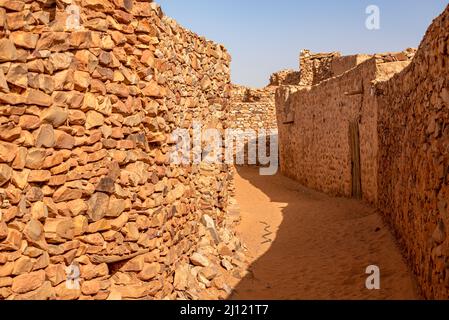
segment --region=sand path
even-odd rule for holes
[[[295,182],[280,175],[265,177],[259,175],[257,168],[246,167],[239,168],[236,177],[236,197],[241,207],[242,221],[238,228],[239,234],[248,248],[252,261],[249,275],[240,282],[235,289],[232,299],[418,299],[417,293],[412,276],[406,266],[392,236],[373,209],[358,201],[348,199],[332,198],[306,188]],[[366,268],[371,265],[376,265],[380,268],[381,290],[367,290],[365,284],[367,277]]]

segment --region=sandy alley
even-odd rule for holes
[[[237,200],[241,206],[242,221],[238,228],[241,238],[248,248],[252,263],[249,268],[249,274],[236,286],[232,299],[418,299],[416,288],[412,277],[391,234],[377,213],[373,209],[358,201],[348,199],[332,198],[304,187],[295,182],[280,175],[272,176],[260,176],[257,168],[245,167],[238,169],[236,180]],[[379,266],[381,290],[367,290],[366,281],[369,276],[365,271],[369,265]]]

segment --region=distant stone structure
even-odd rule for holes
[[[253,129],[257,131],[262,128],[267,129],[276,129],[277,127],[275,111],[274,96],[276,87],[272,86],[268,86],[262,89],[253,89],[234,85],[232,89],[232,94],[231,105],[228,119],[231,127],[244,130],[247,129]]]

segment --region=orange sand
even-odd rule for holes
[[[241,238],[248,248],[252,261],[248,275],[236,287],[231,299],[419,299],[413,279],[391,234],[375,211],[359,201],[330,197],[306,188],[295,182],[280,175],[266,177],[260,176],[257,168],[239,168],[236,177],[237,199],[241,207],[242,221],[238,228]],[[381,290],[367,290],[364,284],[368,276],[365,272],[369,265],[376,265],[380,267],[381,275]]]

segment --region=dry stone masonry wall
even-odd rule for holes
[[[20,0],[0,0],[0,299],[192,299],[225,297],[231,293],[227,281],[239,277],[244,258],[237,240],[225,216],[232,191],[232,173],[226,165],[198,165],[176,166],[169,162],[169,153],[174,142],[170,134],[177,128],[191,128],[193,120],[201,121],[206,126],[225,130],[229,96],[231,92],[229,71],[230,57],[225,48],[184,29],[163,14],[159,6],[151,1],[111,0]],[[66,283],[68,273],[81,287],[69,288]],[[80,17],[79,22],[72,14],[78,12]]]
[[[301,75],[299,71],[296,71],[288,69],[287,70],[283,70],[278,72],[271,75],[270,80],[270,86],[275,86],[277,87],[283,85],[299,85],[300,83]]]
[[[341,56],[341,54],[337,52],[329,53],[322,53],[314,54],[308,50],[301,50],[300,57],[300,81],[299,85],[304,86],[308,86],[317,84],[324,80],[332,77],[332,63],[334,59]]]
[[[248,157],[248,143],[253,141],[256,137],[256,147],[259,142],[257,138],[263,129],[266,133],[265,137],[267,148],[267,155],[269,155],[270,143],[272,135],[277,135],[277,126],[274,97],[277,86],[272,82],[263,89],[255,89],[237,85],[233,85],[228,119],[231,128],[240,131],[244,133],[245,141],[244,147],[239,149],[235,146],[234,154],[244,153],[244,165],[260,165],[258,158],[252,164]],[[276,81],[286,81],[273,74],[271,79],[276,78]],[[250,132],[254,132],[254,137],[247,136]],[[236,163],[241,165],[243,163]]]
[[[262,89],[255,89],[234,85],[232,92],[232,100],[230,110],[229,122],[233,128],[244,130],[249,129],[258,130],[262,128],[267,129],[276,129],[277,127],[275,112],[274,95],[276,87],[272,86],[268,86]]]
[[[236,85],[232,85],[232,93],[229,111],[228,121],[231,128],[243,130],[251,129],[257,131],[260,129],[271,130],[269,129],[277,130],[277,123],[275,105],[275,92],[279,86],[299,85],[300,77],[300,72],[292,70],[283,70],[271,75],[267,86],[259,89]]]
[[[281,172],[310,187],[335,195],[360,197],[378,207],[395,232],[425,297],[445,299],[449,294],[448,128],[449,86],[447,73],[449,44],[449,7],[430,27],[416,55],[413,49],[387,54],[343,56],[339,53],[314,54],[307,50],[301,51],[299,71],[285,70],[271,76],[269,86],[263,89],[251,89],[230,85],[230,57],[225,48],[188,31],[166,16],[155,2],[139,0],[0,0],[0,299],[211,299],[229,297],[232,285],[245,276],[245,252],[233,229],[239,210],[233,197],[233,168],[228,165],[194,164],[178,166],[170,162],[170,153],[176,141],[171,134],[177,129],[190,129],[198,121],[207,129],[279,129]]]
[[[436,19],[427,32],[411,65],[390,80],[379,83],[376,87],[379,106],[379,200],[378,205],[386,220],[392,225],[412,269],[416,275],[424,297],[430,299],[447,299],[449,295],[449,216],[448,212],[449,194],[449,75],[449,6],[441,16]]]

